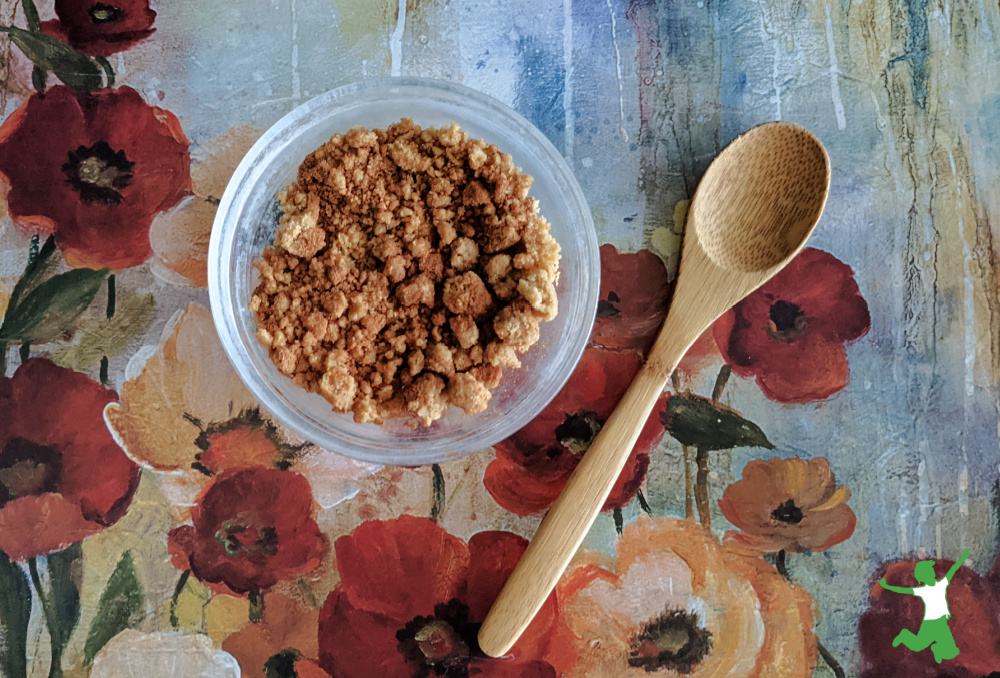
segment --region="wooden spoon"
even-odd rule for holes
[[[791,123],[777,122],[757,126],[734,140],[710,165],[698,187],[689,210],[680,269],[668,315],[645,364],[575,470],[486,617],[478,636],[481,649],[494,658],[508,652],[546,600],[599,513],[625,464],[644,425],[671,374],[689,347],[717,318],[781,270],[802,249],[824,210],[830,182],[830,163],[822,143],[809,132]]]

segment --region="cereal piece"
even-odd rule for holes
[[[464,349],[468,349],[477,343],[480,335],[479,328],[471,316],[467,315],[457,315],[451,317],[449,321],[449,325],[459,344]]]
[[[502,375],[502,368],[492,365],[480,365],[469,369],[468,373],[475,377],[479,381],[488,389],[495,389],[499,385]]]
[[[427,274],[421,273],[411,283],[397,288],[396,295],[404,306],[414,306],[418,305],[433,306],[434,302],[435,292],[434,283]]]
[[[438,375],[428,373],[423,375],[412,384],[407,390],[406,396],[408,409],[419,417],[427,425],[441,417],[448,403],[442,394],[446,384]]]
[[[326,235],[324,230],[318,227],[318,222],[320,205],[318,196],[309,195],[305,206],[301,205],[301,200],[289,200],[286,193],[286,199],[281,202],[284,213],[280,219],[275,238],[276,245],[298,257],[308,258],[312,257],[326,245]],[[306,195],[298,192],[296,198]]]
[[[537,341],[539,336],[539,320],[525,300],[518,300],[501,310],[494,320],[494,328],[499,338],[516,349],[525,350]]]
[[[486,409],[491,398],[491,394],[487,387],[472,375],[467,373],[460,373],[455,375],[449,380],[446,394],[451,403],[461,408],[468,414],[475,414]]]
[[[499,342],[492,342],[486,346],[486,360],[491,365],[499,367],[508,367],[517,368],[521,367],[521,363],[513,346]]]
[[[558,301],[554,285],[547,270],[543,269],[535,269],[529,274],[519,280],[517,289],[520,294],[544,320],[551,320],[556,317],[558,310]]]
[[[512,269],[512,260],[509,254],[498,254],[490,258],[484,269],[487,275],[487,281],[493,286],[508,276]]]
[[[455,371],[454,363],[451,351],[441,343],[434,343],[424,352],[425,358],[425,365],[426,369],[436,372],[445,376],[451,376]]]
[[[464,271],[474,266],[479,258],[479,251],[478,246],[472,238],[463,237],[455,240],[451,245],[451,256],[450,263],[453,268],[460,271]]]
[[[481,278],[474,272],[466,272],[460,276],[454,277],[445,282],[443,292],[443,301],[448,310],[455,314],[466,314],[476,317],[483,316],[492,304],[492,298]]]

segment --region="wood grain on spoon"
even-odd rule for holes
[[[564,571],[605,502],[668,378],[689,347],[716,319],[782,269],[804,245],[822,214],[829,188],[830,168],[825,148],[811,133],[791,123],[777,122],[757,126],[734,140],[710,165],[698,187],[688,213],[680,269],[669,313],[645,364],[566,484],[484,621],[479,634],[480,648],[494,658],[507,653],[534,617]]]

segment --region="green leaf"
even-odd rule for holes
[[[12,42],[39,68],[45,71],[51,71],[67,85],[79,91],[92,91],[103,87],[102,68],[85,55],[81,54],[61,40],[41,33],[37,33],[14,27],[0,26],[0,32],[8,33]]]
[[[46,558],[48,568],[50,589],[48,600],[55,613],[55,617],[58,622],[57,629],[49,629],[53,634],[53,647],[58,646],[60,653],[66,646],[79,621],[81,612],[79,582],[82,578],[82,543],[76,543],[61,551],[49,554]]]
[[[58,365],[79,371],[87,371],[104,356],[115,356],[125,350],[134,339],[143,335],[153,320],[155,312],[155,303],[154,296],[150,294],[128,294],[118,301],[115,315],[109,320],[104,315],[80,325],[79,331],[82,336],[78,343],[62,347],[53,354],[52,358]]]
[[[775,448],[758,426],[728,407],[714,403],[710,399],[690,393],[672,395],[668,400],[664,421],[667,431],[682,444],[698,447],[707,450],[719,450],[740,447],[761,447],[769,449]]]
[[[26,296],[40,284],[43,280],[55,267],[58,263],[58,258],[52,258],[53,254],[56,250],[54,236],[49,236],[45,242],[37,252],[32,250],[29,254],[29,260],[24,271],[13,289],[8,304],[8,310],[15,308],[22,297]]]
[[[65,332],[73,329],[76,320],[95,298],[109,270],[76,269],[54,276],[40,284],[9,310],[0,328],[0,340],[30,341],[35,344],[42,344],[56,339]]]
[[[27,662],[26,651],[32,596],[29,581],[24,571],[16,564],[12,562],[4,552],[0,550],[0,675],[16,678],[27,678]]]
[[[36,33],[39,32],[41,27],[39,14],[33,0],[22,0],[22,6],[29,30]]]
[[[144,592],[134,565],[132,551],[125,551],[109,578],[106,586],[100,597],[96,614],[89,631],[84,649],[85,664],[90,665],[96,655],[108,641],[120,632],[128,628],[135,628],[142,620],[144,613]]]

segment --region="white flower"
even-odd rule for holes
[[[145,634],[135,630],[125,630],[110,640],[95,658],[90,678],[240,678],[241,674],[238,663],[232,655],[214,648],[210,639],[202,635],[185,635],[161,632]]]

